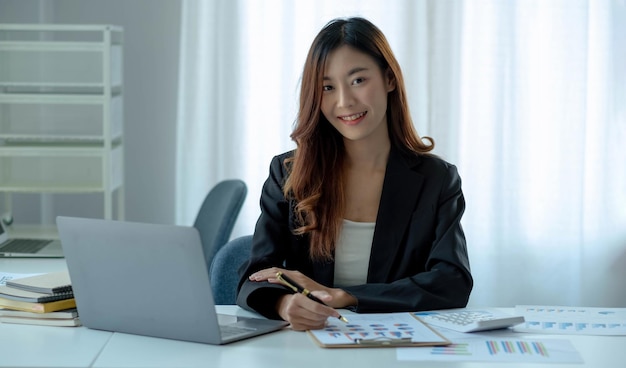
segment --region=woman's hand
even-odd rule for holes
[[[298,271],[286,270],[277,267],[273,267],[253,273],[249,277],[249,281],[266,281],[272,283],[280,284],[280,282],[276,277],[277,272],[281,272],[304,288],[308,289],[314,295],[324,302],[327,305],[323,305],[314,301],[299,293],[282,296],[277,303],[276,309],[281,318],[291,323],[293,328],[298,330],[323,328],[327,317],[339,317],[339,313],[332,308],[343,308],[357,304],[357,300],[353,296],[338,288],[328,288],[316,282]]]
[[[280,284],[280,282],[276,277],[277,272],[281,272],[304,288],[312,292],[324,292],[330,297],[325,297],[324,303],[333,308],[343,308],[352,305],[356,305],[356,300],[342,289],[326,287],[316,282],[298,271],[288,270],[276,267],[261,270],[250,275],[248,280],[255,281],[266,281],[271,283]]]
[[[310,291],[319,291],[323,290],[332,295],[331,288],[327,288],[311,279],[298,271],[291,271],[276,267],[272,267],[256,272],[249,276],[250,281],[267,281],[271,283],[280,284],[280,282],[276,276],[279,271],[301,286]]]
[[[280,297],[276,305],[276,309],[281,318],[290,323],[293,330],[299,331],[324,328],[328,317],[339,317],[339,313],[334,309],[314,301],[302,294],[298,293],[284,295]],[[330,297],[326,292],[317,292],[312,293],[323,301]]]

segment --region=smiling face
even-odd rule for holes
[[[387,74],[382,71],[374,59],[368,55],[350,46],[344,45],[329,53],[324,73],[323,92],[321,109],[324,116],[343,137],[345,142],[378,142],[382,139],[388,140],[386,109],[387,111],[387,94],[395,88],[395,83]]]

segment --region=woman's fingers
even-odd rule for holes
[[[285,272],[285,270],[275,267],[271,267],[273,268],[269,268],[258,271],[254,273],[249,276],[249,280],[254,281],[269,281],[276,280],[276,274],[279,272]]]
[[[333,298],[331,294],[330,295],[327,291],[321,290],[315,290],[317,291],[313,291],[310,293],[325,303],[331,302]]]
[[[275,267],[265,269],[261,270],[254,273],[249,276],[249,280],[254,281],[267,281],[271,283],[281,283],[276,277],[277,272],[281,272],[291,279],[295,281],[299,285],[309,290],[318,290],[321,286],[305,275],[298,271],[285,270],[281,268]]]
[[[319,303],[313,301],[301,294],[290,294],[282,297],[278,303],[278,312],[280,316],[291,324],[293,330],[298,330],[319,329],[325,326],[328,317],[333,316],[337,313],[333,309]]]

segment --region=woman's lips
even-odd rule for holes
[[[341,116],[338,117],[344,124],[349,125],[355,125],[362,121],[368,112],[366,111],[362,112],[361,112],[349,115]]]

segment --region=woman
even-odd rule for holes
[[[297,145],[296,150],[274,157],[261,196],[261,215],[256,225],[250,261],[241,271],[237,304],[272,318],[283,318],[296,330],[323,328],[327,317],[340,317],[335,308],[350,308],[357,312],[395,312],[464,307],[467,303],[473,282],[471,277],[465,239],[460,222],[465,207],[460,178],[454,166],[429,153],[434,147],[433,139],[425,138],[427,144],[415,133],[409,112],[401,70],[384,36],[378,28],[363,18],[334,19],[320,31],[310,48],[302,76],[299,113],[296,125],[291,137]],[[276,278],[277,272],[282,272],[322,300],[326,306],[282,286]]]

